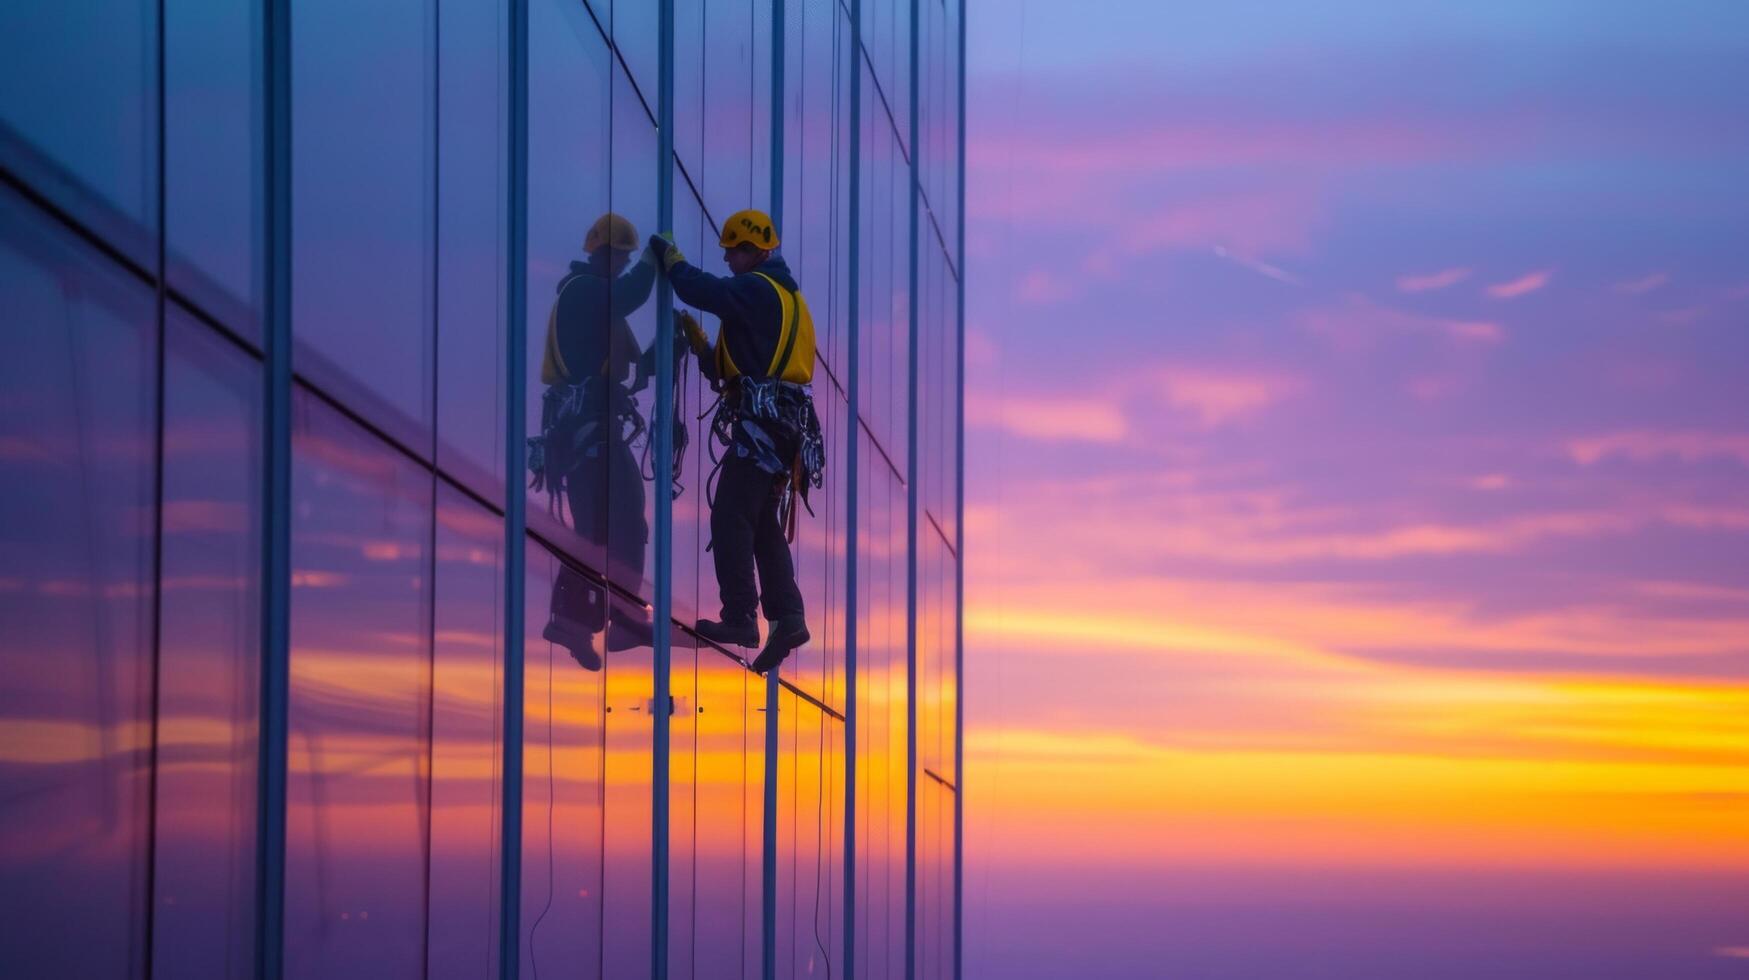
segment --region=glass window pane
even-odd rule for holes
[[[702,176],[704,137],[704,101],[712,79],[707,73],[706,13],[713,4],[703,0],[675,0],[675,46],[674,149],[680,165],[695,181]],[[676,179],[676,214],[683,210],[682,198],[691,192],[683,181]]]
[[[527,546],[525,698],[521,938],[523,975],[597,976],[602,961],[603,885],[603,768],[604,732],[603,673],[580,664],[565,646],[543,639],[541,624],[548,621],[547,597],[561,577],[571,573],[553,553],[531,540]]]
[[[653,676],[648,648],[623,653],[609,663],[604,675],[606,695],[603,853],[603,907],[602,976],[613,978],[636,978],[650,975],[652,824],[651,804]]]
[[[0,191],[0,291],[5,297],[9,325],[0,332],[0,503],[0,620],[6,628],[0,652],[0,881],[0,960],[14,974],[36,976],[125,976],[135,967],[145,919],[146,790],[151,652],[154,360],[152,294],[41,217],[9,191]]]
[[[434,163],[433,0],[385,0],[362,4],[339,0],[309,0],[293,5],[292,192],[296,204],[292,230],[293,315],[298,370],[409,447],[429,452],[432,408]]]
[[[178,313],[169,320],[165,374],[158,741],[153,977],[194,979],[253,976],[255,897],[262,469],[261,436],[262,366],[203,324]]]
[[[695,956],[697,932],[696,914],[703,914],[696,899],[695,828],[697,824],[697,755],[700,718],[699,663],[701,652],[695,648],[673,650],[670,674],[671,695],[669,773],[668,968],[674,976],[687,977],[697,974]],[[716,651],[706,649],[701,656],[716,660]]]
[[[157,0],[84,0],[72,3],[18,2],[0,4],[0,162],[82,220],[93,225],[142,265],[155,266],[157,128]]]
[[[443,470],[491,502],[503,500],[505,252],[506,175],[502,134],[505,78],[505,4],[496,0],[439,0],[439,194],[437,308],[437,460]]]
[[[698,651],[695,770],[692,775],[695,796],[693,856],[696,962],[718,973],[733,974],[743,951],[743,916],[759,917],[757,907],[749,910],[744,904],[745,839],[749,833],[759,834],[760,826],[747,827],[746,795],[762,792],[756,760],[761,753],[755,743],[763,734],[747,730],[748,699],[763,699],[763,683],[734,661],[711,648]]]
[[[691,356],[684,342],[676,348],[683,358],[677,362],[676,381],[678,388],[675,419],[686,427],[686,448],[678,464],[675,482],[677,495],[673,501],[672,612],[674,619],[691,627],[701,614],[715,619],[718,607],[714,573],[704,549],[709,542],[706,488],[711,472],[710,417],[699,418],[714,404],[715,394],[703,374],[698,359]],[[697,200],[676,174],[675,238],[687,255],[709,256],[716,241],[715,232],[709,230]],[[704,316],[692,311],[707,331],[715,328]]]
[[[474,978],[496,976],[498,948],[499,853],[502,661],[503,521],[446,483],[438,483],[433,628],[430,886],[428,976],[434,978]]]
[[[755,92],[753,81],[754,40],[752,33],[752,0],[713,0],[707,4],[704,44],[706,85],[703,106],[704,133],[702,171],[696,177],[705,207],[718,227],[733,212],[753,206],[769,211],[769,179],[763,171],[756,186],[753,166],[755,101],[769,98],[769,91]],[[720,266],[720,251],[699,255],[706,270],[716,272]]]
[[[286,973],[294,977],[407,975],[424,964],[428,711],[431,613],[429,542],[432,531],[432,476],[301,389],[294,399],[291,650],[286,918]]]
[[[607,380],[628,379],[632,416],[613,419],[605,457],[608,464],[608,575],[615,583],[648,601],[653,595],[653,527],[655,495],[647,489],[654,474],[654,431],[651,427],[656,403],[655,379],[644,374],[654,371],[656,304],[642,300],[634,304],[629,300],[608,312]],[[657,229],[657,131],[624,71],[616,70],[612,76],[612,145],[610,209],[637,228]],[[622,291],[633,288],[647,299],[646,279],[654,286],[654,262],[643,262],[636,251],[626,256],[629,270],[619,277]],[[621,614],[632,623],[647,623],[647,615],[629,605]]]
[[[599,14],[610,9],[611,32],[615,43],[653,112],[657,96],[656,90],[660,49],[659,22],[660,4],[642,0],[593,0]]]
[[[531,449],[530,464],[539,478],[527,504],[530,529],[598,574],[605,570],[608,539],[608,453],[624,450],[614,425],[622,385],[611,384],[598,366],[607,366],[610,338],[624,320],[615,314],[646,303],[655,280],[652,268],[627,263],[624,258],[648,230],[611,213],[609,205],[611,55],[587,7],[569,0],[535,0],[530,9],[528,277],[527,281],[526,415],[529,434],[543,443]],[[592,604],[590,616],[562,625],[572,632],[596,635],[603,630],[600,604]],[[554,597],[554,615],[565,613]]]
[[[257,338],[262,297],[263,169],[261,5],[257,0],[167,0],[165,4],[165,222],[171,284],[203,309],[246,337]]]

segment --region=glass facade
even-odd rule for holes
[[[952,0],[400,0],[362,5],[329,0],[118,0],[66,5],[27,0],[0,13],[0,277],[11,316],[0,336],[0,622],[0,911],[0,963],[9,977],[956,976],[958,966],[963,3]],[[718,235],[728,214],[750,206],[770,213],[817,330],[813,393],[828,462],[789,545],[812,639],[770,676],[751,672],[752,651],[702,639],[693,625],[720,608],[711,537],[717,390],[671,331],[679,308],[643,241],[665,230],[696,265],[720,274]],[[560,487],[532,483],[525,462],[558,393],[581,399],[605,428]]]

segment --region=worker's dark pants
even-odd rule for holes
[[[589,545],[584,550],[587,560],[605,566],[609,579],[636,593],[641,590],[649,532],[645,509],[645,491],[638,460],[624,440],[615,440],[604,448],[602,457],[587,459],[567,478],[566,491],[574,531]],[[605,608],[598,588],[564,565],[554,585],[550,609],[554,615],[570,619],[591,633],[604,629]]]
[[[761,601],[768,621],[803,613],[803,601],[796,580],[793,562],[778,516],[783,478],[769,473],[750,460],[732,455],[722,466],[711,514],[711,537],[724,623],[751,621]],[[755,587],[755,566],[760,588]]]

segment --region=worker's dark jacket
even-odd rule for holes
[[[650,297],[656,276],[653,262],[641,262],[617,278],[611,277],[605,250],[585,262],[572,262],[568,273],[559,283],[544,339],[541,380],[548,386],[542,401],[541,436],[529,440],[528,464],[535,489],[545,489],[552,498],[567,496],[578,534],[604,547],[612,526],[625,554],[610,557],[610,565],[624,565],[634,575],[641,571],[645,529],[641,472],[631,444],[646,423],[633,397],[653,371],[653,350],[642,350],[626,319]]]
[[[700,358],[705,375],[714,381],[728,382],[724,395],[729,417],[729,443],[736,456],[750,459],[772,474],[787,474],[798,459],[809,484],[819,486],[825,457],[810,390],[814,356],[813,324],[798,286],[783,258],[773,255],[750,273],[728,277],[713,276],[683,260],[674,262],[668,273],[676,296],[683,302],[719,317],[720,331],[712,351]]]
[[[655,265],[642,261],[618,278],[610,278],[605,249],[593,255],[587,263],[572,261],[569,273],[560,281],[550,317],[541,380],[549,385],[582,383],[587,377],[598,376],[623,385],[630,370],[643,353],[626,319],[649,299],[655,280]]]
[[[773,255],[752,272],[732,277],[715,277],[681,259],[668,271],[675,293],[685,303],[720,317],[722,331],[719,344],[733,364],[733,371],[724,372],[722,364],[706,363],[703,369],[714,380],[734,372],[756,378],[767,377],[767,369],[776,353],[783,327],[783,301],[762,274],[793,293],[800,290],[783,258]]]

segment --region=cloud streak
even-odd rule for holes
[[[1584,466],[1593,466],[1613,458],[1638,463],[1648,463],[1671,458],[1686,463],[1697,463],[1712,459],[1729,460],[1749,466],[1749,433],[1726,433],[1695,431],[1665,431],[1649,429],[1632,429],[1573,439],[1567,443],[1566,452],[1572,460]]]
[[[1469,278],[1473,274],[1470,268],[1454,267],[1430,274],[1401,276],[1396,279],[1396,287],[1401,292],[1411,294],[1445,289]]]
[[[1126,437],[1130,428],[1121,407],[1114,402],[1095,399],[1034,395],[1023,398],[1007,400],[984,397],[968,397],[966,424],[976,428],[1001,430],[1021,438],[1042,442],[1065,442],[1118,443]]]
[[[1488,295],[1497,299],[1515,299],[1541,290],[1547,286],[1554,274],[1551,268],[1527,273],[1514,279],[1490,285],[1485,289]]]

